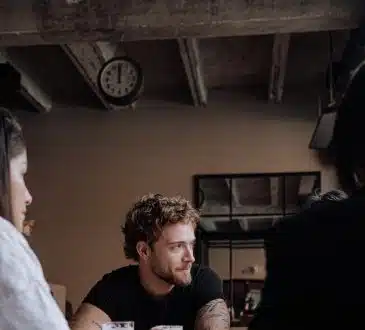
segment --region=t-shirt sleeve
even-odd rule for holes
[[[89,303],[103,311],[105,313],[113,320],[115,315],[115,302],[113,298],[113,294],[115,287],[112,282],[111,274],[106,274],[93,286],[84,299],[82,303]]]
[[[194,287],[194,292],[196,308],[199,309],[206,304],[211,301],[217,299],[224,299],[223,288],[222,282],[220,278],[213,270],[208,267],[204,267],[198,272]]]

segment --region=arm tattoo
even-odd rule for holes
[[[202,307],[199,311],[196,318],[195,326],[195,330],[226,330],[230,328],[230,318],[228,309],[226,303],[223,299],[216,299],[209,302]]]

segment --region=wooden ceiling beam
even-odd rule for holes
[[[270,77],[269,86],[269,101],[276,103],[281,103],[283,98],[284,84],[287,62],[289,46],[290,38],[290,34],[275,34],[274,37],[273,47],[272,54],[272,61]]]
[[[180,53],[189,85],[193,101],[195,107],[202,106],[206,106],[207,102],[207,89],[205,84],[202,63],[200,55],[198,42],[196,38],[179,38],[178,41]]]
[[[98,42],[94,43],[82,42],[77,43],[70,43],[61,46],[85,80],[95,94],[100,100],[107,110],[119,110],[123,107],[117,107],[106,101],[97,86],[97,79],[99,71],[105,62],[114,56],[117,46],[106,42]]]
[[[117,43],[113,43],[105,41],[98,41],[97,43],[96,41],[96,45],[99,49],[99,53],[100,52],[104,59],[104,61],[107,61],[117,55],[117,52],[119,48]]]
[[[23,97],[38,111],[42,113],[49,112],[51,111],[53,104],[51,97],[45,92],[35,80],[26,64],[18,58],[14,58],[8,53],[6,49],[0,50],[2,61],[8,62],[21,76],[21,87],[20,92]]]
[[[292,0],[261,1],[223,0],[219,1],[205,0],[176,1],[154,0],[104,0],[70,1],[48,0],[35,3],[30,2],[8,1],[0,7],[0,45],[62,44],[80,41],[98,41],[102,40],[118,42],[122,40],[126,41],[150,39],[174,39],[181,38],[255,35],[347,29],[358,27],[364,8],[363,0],[322,0],[314,1]]]

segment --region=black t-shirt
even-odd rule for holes
[[[83,302],[92,304],[102,310],[110,317],[112,321],[135,321],[135,330],[148,330],[157,325],[182,325],[185,330],[194,329],[195,318],[199,309],[209,301],[223,297],[222,283],[219,277],[210,268],[196,265],[191,268],[192,281],[190,285],[186,286],[175,286],[169,294],[161,297],[155,297],[148,293],[141,284],[139,279],[138,266],[134,265],[130,265],[113,271],[103,276],[90,291]]]

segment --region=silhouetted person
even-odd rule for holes
[[[323,329],[339,328],[352,329],[363,323],[363,312],[365,304],[365,273],[362,263],[364,257],[365,229],[365,77],[365,65],[361,64],[351,81],[348,89],[338,108],[338,113],[331,147],[342,187],[350,197],[342,200],[315,203],[295,216],[286,218],[278,222],[269,234],[265,243],[267,275],[259,307],[249,327],[250,330],[285,329],[310,329],[316,327]]]

